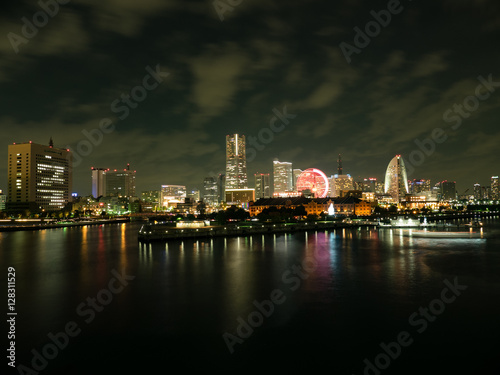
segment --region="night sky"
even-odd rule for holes
[[[458,181],[459,194],[474,183],[489,184],[490,176],[500,174],[499,157],[500,129],[500,4],[499,0],[383,1],[300,1],[274,2],[267,0],[217,1],[218,12],[211,1],[151,0],[61,1],[56,10],[54,1],[45,12],[36,1],[18,1],[2,5],[0,28],[0,123],[2,127],[0,167],[0,189],[7,189],[7,144],[32,140],[47,145],[52,135],[55,146],[76,149],[73,190],[83,196],[91,193],[90,167],[123,168],[128,162],[137,172],[137,191],[159,189],[160,184],[179,184],[200,188],[204,178],[225,170],[225,134],[240,133],[257,139],[254,156],[248,163],[249,182],[255,172],[272,172],[272,159],[292,162],[295,168],[319,168],[329,175],[336,173],[337,154],[343,154],[344,170],[355,178],[383,177],[389,161],[398,153],[408,160],[413,151],[413,170],[408,177]],[[95,137],[91,149],[86,148],[84,130]],[[423,142],[431,150],[421,154],[415,140]],[[107,124],[101,140],[95,129]],[[25,25],[27,21],[42,25],[35,30]],[[354,29],[372,34],[367,41]],[[435,135],[440,143],[423,141]],[[123,101],[132,92],[137,100]],[[278,112],[285,121],[273,120]],[[377,16],[384,27],[373,23]],[[350,51],[346,58],[341,46]]]

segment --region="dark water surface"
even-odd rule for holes
[[[136,241],[140,224],[132,223],[24,232],[0,233],[0,261],[5,283],[8,267],[14,267],[16,275],[16,365],[37,366],[40,374],[68,374],[171,373],[215,370],[219,372],[256,372],[354,374],[499,374],[500,325],[500,220],[490,218],[486,223],[484,240],[456,239],[451,240],[412,238],[400,230],[355,229],[206,240],[143,244]],[[22,373],[7,366],[8,359],[4,357],[1,373]],[[381,343],[387,344],[394,358],[382,353]],[[59,349],[52,343],[50,333],[59,338]],[[7,325],[2,347],[8,349]],[[61,334],[68,326],[72,337]],[[399,338],[406,346],[391,344]],[[366,361],[378,364],[380,368],[371,367]],[[446,281],[456,286],[453,293]],[[3,310],[7,312],[7,293]]]

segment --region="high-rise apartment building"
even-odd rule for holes
[[[19,209],[50,210],[56,210],[64,208],[71,198],[72,178],[72,154],[70,150],[54,147],[51,139],[49,145],[43,145],[30,142],[13,144],[8,146],[8,193],[7,208]]]
[[[294,192],[294,183],[292,166],[292,162],[280,162],[277,158],[273,162],[273,176],[274,194],[278,194],[290,192]]]
[[[228,189],[244,189],[248,188],[248,184],[246,160],[246,154],[245,135],[232,134],[234,135],[226,135],[226,165],[225,188]]]
[[[136,171],[130,170],[130,165],[127,165],[127,168],[120,170],[107,170],[105,173],[105,186],[106,196],[125,197],[136,197],[136,180],[135,182],[136,175]]]
[[[409,192],[407,174],[404,161],[401,155],[396,155],[390,162],[386,171],[385,182],[385,194],[388,194],[392,196],[394,202],[398,203],[405,199],[406,196]]]
[[[91,168],[92,186],[92,195],[94,198],[98,198],[106,195],[106,173],[108,170],[104,168],[98,168],[93,167]]]
[[[269,173],[257,173],[254,175],[255,183],[255,197],[256,199],[263,198],[267,198],[271,197],[270,181],[270,177]]]

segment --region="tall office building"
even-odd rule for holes
[[[203,199],[206,204],[210,206],[213,206],[217,205],[218,201],[217,186],[217,182],[215,178],[213,177],[207,177],[204,179],[203,186]]]
[[[248,188],[248,184],[246,160],[245,135],[232,134],[234,135],[226,135],[226,165],[225,188],[228,189],[244,189]]]
[[[98,198],[106,195],[106,175],[107,169],[103,168],[96,168],[92,167],[91,169],[92,177],[92,195],[94,198]]]
[[[386,171],[385,182],[385,194],[391,195],[394,201],[398,203],[404,200],[407,193],[409,193],[408,184],[407,174],[404,161],[401,155],[396,155],[390,162]]]
[[[294,191],[294,183],[292,167],[292,162],[280,162],[277,158],[273,162],[273,174],[274,194],[286,193]]]
[[[56,210],[64,208],[71,198],[72,178],[72,153],[67,149],[53,147],[52,138],[48,146],[30,142],[8,145],[8,193],[7,208],[38,210]]]
[[[269,173],[257,173],[254,175],[255,181],[255,197],[256,199],[263,198],[267,198],[271,197],[270,184],[270,177]]]
[[[105,186],[106,196],[125,197],[136,197],[136,186],[135,181],[136,175],[136,171],[130,170],[130,165],[127,165],[127,168],[120,170],[107,170],[105,174]]]
[[[499,176],[492,176],[491,179],[491,199],[495,200],[499,200],[500,199],[499,190]]]
[[[443,181],[439,183],[438,184],[439,189],[438,194],[438,198],[442,201],[449,201],[454,200],[457,198],[456,187],[456,182],[448,181]]]

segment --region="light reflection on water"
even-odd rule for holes
[[[265,335],[276,330],[295,332],[295,336],[285,336],[280,344],[292,350],[288,345],[292,337],[305,341],[313,340],[319,332],[328,332],[341,340],[347,347],[355,347],[354,334],[376,342],[391,338],[383,335],[386,328],[392,333],[401,330],[409,314],[441,292],[443,279],[457,276],[477,292],[464,294],[462,310],[453,311],[457,319],[471,320],[471,308],[478,306],[493,313],[500,311],[493,298],[499,296],[500,271],[499,236],[482,241],[463,239],[448,240],[410,237],[398,229],[378,229],[312,231],[292,234],[276,234],[149,243],[139,243],[136,236],[140,225],[131,223],[56,230],[11,233],[8,237],[1,234],[1,265],[15,267],[18,277],[18,309],[23,312],[23,323],[19,328],[20,345],[27,353],[51,331],[57,330],[69,320],[78,320],[75,310],[77,305],[106,286],[114,269],[137,277],[111,303],[86,332],[97,341],[100,336],[120,335],[113,344],[118,347],[124,339],[118,332],[126,332],[129,336],[139,335],[168,337],[183,331],[198,337],[211,337],[212,354],[227,359],[221,336],[223,332],[235,332],[238,320],[255,310],[254,302],[268,299],[272,290],[281,290],[286,296],[286,302],[277,307],[260,332]],[[356,351],[338,348],[347,364],[356,359]],[[266,343],[257,338],[255,344],[249,342],[241,351],[252,350]],[[155,345],[170,352],[175,351],[166,338]],[[478,290],[492,297],[485,300]],[[489,232],[498,233],[495,225]],[[303,333],[300,327],[311,327]]]

